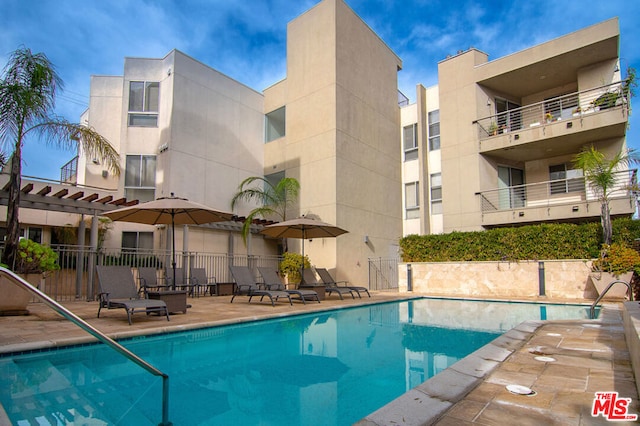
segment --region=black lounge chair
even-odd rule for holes
[[[157,271],[155,267],[139,267],[138,272],[139,290],[144,296],[146,299],[148,291],[155,291],[168,290],[169,286],[162,284],[160,284],[157,275]]]
[[[190,283],[194,288],[194,290],[198,296],[201,290],[204,290],[204,295],[206,295],[208,291],[210,295],[216,294],[217,284],[215,277],[207,277],[205,268],[192,268],[190,275]]]
[[[99,288],[100,287],[98,317],[102,308],[113,309],[117,309],[121,308],[126,309],[129,325],[133,324],[131,317],[135,312],[144,312],[148,314],[154,312],[160,313],[166,315],[167,321],[169,321],[169,313],[165,302],[161,300],[154,300],[141,298],[136,286],[132,271],[129,266],[96,266]]]
[[[354,286],[348,285],[348,281],[341,281],[337,282],[332,278],[330,274],[326,268],[316,268],[316,271],[326,286],[328,287],[332,286],[337,287],[347,288],[351,290],[356,292],[361,299],[361,292],[365,292],[369,297],[371,297],[370,293],[366,287],[358,286]],[[344,283],[344,285],[340,286],[339,283]]]
[[[231,273],[236,283],[236,287],[230,303],[232,303],[236,296],[242,295],[249,296],[249,304],[253,297],[261,296],[260,297],[261,302],[265,296],[269,297],[273,306],[275,306],[275,302],[280,298],[286,298],[292,306],[291,298],[288,292],[282,291],[261,289],[255,281],[252,272],[248,267],[242,266],[230,266]]]
[[[182,267],[177,267],[175,270],[175,284],[173,281],[173,267],[165,268],[165,280],[167,285],[170,289],[181,290],[186,290],[190,296],[197,296],[198,289],[198,285],[185,279],[184,270]]]
[[[300,287],[301,289],[305,286],[325,286],[325,292],[330,296],[332,292],[338,294],[341,300],[343,300],[343,294],[350,294],[354,300],[355,298],[352,290],[346,287],[341,287],[328,285],[321,281],[318,281],[314,273],[311,269],[306,268],[300,272],[302,272],[302,281]]]
[[[265,287],[269,290],[276,290],[285,291],[291,295],[289,296],[297,296],[294,298],[301,300],[305,305],[307,300],[315,300],[320,304],[320,300],[317,292],[310,289],[287,289],[281,281],[275,269],[264,267],[258,267],[258,270],[263,279]]]

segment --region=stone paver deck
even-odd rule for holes
[[[598,320],[536,321],[524,323],[454,365],[448,369],[360,421],[359,425],[457,425],[601,425],[612,424],[602,417],[592,418],[591,411],[595,391],[617,391],[621,397],[632,398],[628,413],[639,414],[640,406],[622,324],[621,307],[616,304],[607,304]],[[230,304],[230,296],[189,298],[188,302],[192,305],[187,314],[172,315],[169,323],[161,317],[138,314],[133,316],[133,325],[129,327],[123,310],[102,311],[101,318],[96,318],[97,302],[69,302],[63,304],[92,325],[113,338],[118,338],[219,325],[340,308],[407,298],[407,295],[377,292],[370,298],[340,300],[332,297],[319,304],[294,302],[293,306],[278,302],[274,308],[269,302],[248,304],[246,298],[240,298]],[[0,317],[0,353],[13,352],[90,341],[94,339],[41,303],[29,305],[31,315],[18,317]],[[537,393],[532,396],[514,395],[505,388],[510,384],[524,385]],[[539,356],[551,357],[556,361],[538,361]],[[638,424],[629,420],[613,424]],[[3,419],[0,406],[0,424]]]

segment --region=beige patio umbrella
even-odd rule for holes
[[[303,217],[289,220],[265,226],[261,233],[276,238],[294,238],[302,240],[302,257],[304,258],[304,240],[315,238],[333,238],[348,232],[341,228],[315,219]],[[304,259],[301,267],[304,269]]]
[[[220,212],[198,203],[192,202],[184,198],[176,197],[172,192],[170,197],[162,197],[152,201],[111,211],[102,215],[114,221],[120,221],[145,224],[156,225],[160,224],[171,225],[172,239],[172,254],[173,284],[175,289],[176,278],[175,243],[175,225],[197,225],[216,222],[232,220],[233,215],[229,213]]]

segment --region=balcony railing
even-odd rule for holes
[[[480,192],[482,213],[528,208],[548,207],[553,205],[572,204],[597,200],[597,196],[585,183],[584,177],[549,181],[513,186]],[[637,169],[617,172],[616,175],[616,182],[609,194],[611,199],[629,197],[637,181]]]
[[[592,89],[556,97],[540,102],[479,119],[475,122],[478,127],[479,139],[483,139],[509,132],[521,130],[558,121],[613,108],[628,107],[627,93],[623,90],[623,83],[619,82]]]
[[[61,182],[66,183],[70,183],[75,184],[77,180],[78,156],[76,156],[64,165],[62,166],[61,171]]]

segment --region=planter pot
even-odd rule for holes
[[[27,305],[31,299],[31,295],[27,290],[23,289],[17,281],[11,277],[4,275],[0,275],[0,293],[2,296],[0,299],[0,315],[4,316],[13,315],[28,315]],[[42,275],[40,274],[29,274],[33,277],[37,278],[37,285],[39,285]],[[27,281],[32,282],[28,278]]]
[[[617,277],[611,273],[605,272],[594,272],[590,274],[590,280],[600,296],[602,293],[611,282],[619,280],[630,283],[633,273],[634,272],[628,272]],[[625,299],[627,297],[628,287],[623,284],[619,283],[613,286],[606,294],[603,300]]]

